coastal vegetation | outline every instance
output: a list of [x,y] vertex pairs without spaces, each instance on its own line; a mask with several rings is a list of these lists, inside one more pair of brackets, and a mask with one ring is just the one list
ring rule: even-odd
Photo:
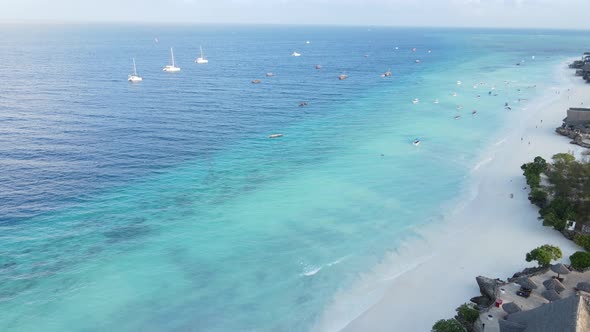
[[582,270],[586,269],[590,267],[590,253],[588,252],[578,251],[573,254],[569,257],[571,262],[572,267],[578,270]]
[[571,153],[560,153],[552,156],[552,162],[548,163],[541,157],[536,157],[533,162],[523,164],[521,168],[530,188],[529,200],[540,208],[539,217],[545,226],[550,226],[559,231],[563,231],[577,222],[575,227],[580,228],[589,222],[590,210],[590,164],[584,160],[578,161]]
[[[545,226],[551,226],[555,229],[565,234],[586,251],[578,251],[569,257],[573,268],[582,270],[590,268],[590,244],[590,190],[590,164],[587,159],[587,154],[580,160],[576,160],[572,153],[560,153],[552,156],[552,163],[547,163],[542,157],[537,157],[531,162],[521,166],[528,185],[530,186],[529,201],[539,207],[539,218]],[[546,245],[533,250],[526,255],[526,261],[537,261],[541,267],[549,265],[551,260],[560,258],[562,254],[559,248]]]
[[457,313],[457,315],[456,319],[461,322],[464,326],[466,325],[470,326],[475,323],[479,316],[479,311],[472,306],[474,305],[465,303],[456,309]]
[[433,326],[431,332],[463,332],[467,331],[469,332],[474,330],[474,324],[479,317],[479,310],[476,309],[473,304],[465,303],[455,309],[457,313],[455,317],[451,319],[442,319],[436,322]]
[[432,328],[431,332],[465,332],[465,330],[461,324],[455,319],[448,319],[446,320],[440,320],[435,323]]
[[539,266],[549,266],[552,260],[557,260],[561,258],[563,254],[559,247],[546,244],[542,246],[536,248],[526,254],[526,261],[529,262],[533,261],[537,261]]

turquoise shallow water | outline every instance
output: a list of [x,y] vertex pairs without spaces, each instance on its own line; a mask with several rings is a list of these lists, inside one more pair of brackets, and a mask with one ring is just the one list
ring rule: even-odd
[[[86,331],[110,329],[120,331],[305,331],[314,326],[337,292],[344,292],[363,274],[379,263],[420,225],[439,221],[449,203],[461,196],[468,174],[481,151],[510,120],[510,114],[553,82],[554,65],[580,53],[590,38],[583,32],[541,31],[286,27],[2,26],[0,41],[0,103],[3,109],[0,120],[0,218],[2,230],[0,237],[0,329],[10,331]],[[175,76],[160,72],[173,45],[182,72]],[[145,81],[136,86],[126,83],[131,57],[135,57]],[[197,66],[191,61],[202,43],[211,61],[207,66]],[[284,133],[281,139],[268,140],[269,133]],[[391,67],[393,78],[378,77]],[[347,81],[336,80],[341,72],[350,75]],[[264,80],[259,86],[248,83],[255,77]],[[410,143],[417,136],[423,141],[417,148]],[[289,56],[295,49],[303,54],[299,59]],[[309,101],[309,107],[299,108],[298,101]],[[264,78],[265,72],[275,72],[274,78]],[[514,109],[504,110],[505,101]]]

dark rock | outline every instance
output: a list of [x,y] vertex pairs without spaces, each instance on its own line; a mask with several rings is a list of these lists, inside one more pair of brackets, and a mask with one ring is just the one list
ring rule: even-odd
[[486,297],[493,302],[496,300],[496,295],[498,287],[499,282],[496,280],[481,276],[477,276],[476,280],[480,289],[480,293],[484,296]]
[[477,305],[478,310],[480,310],[488,307],[492,304],[492,300],[491,302],[490,299],[485,296],[477,296],[479,297],[474,297],[470,299],[471,302]]
[[510,283],[521,277],[529,277],[540,274],[545,273],[548,269],[548,267],[536,267],[532,268],[525,268],[523,271],[515,273],[512,278],[507,279]]

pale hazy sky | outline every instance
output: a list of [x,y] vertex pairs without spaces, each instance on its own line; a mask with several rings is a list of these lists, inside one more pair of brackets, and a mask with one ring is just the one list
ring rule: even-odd
[[83,21],[150,22],[209,23],[256,23],[371,25],[426,26],[525,27],[569,28],[589,29],[590,0],[0,0],[0,20],[5,21],[37,20],[48,21]]

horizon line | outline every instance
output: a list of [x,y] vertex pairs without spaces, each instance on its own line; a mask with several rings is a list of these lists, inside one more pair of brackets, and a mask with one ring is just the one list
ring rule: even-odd
[[127,21],[105,20],[90,20],[86,21],[76,20],[44,19],[4,19],[0,18],[0,25],[14,24],[31,25],[37,24],[54,25],[95,25],[99,24],[104,25],[156,25],[179,26],[193,25],[196,26],[204,26],[208,25],[215,26],[223,25],[234,26],[287,26],[310,27],[355,27],[378,28],[422,28],[426,29],[430,28],[451,29],[479,29],[502,30],[540,30],[573,31],[590,31],[590,28],[556,27],[551,27],[531,26],[523,27],[507,26],[503,27],[485,26],[464,26],[442,25],[406,25],[384,24],[373,24],[351,23],[342,24],[338,23],[291,23],[269,22],[256,23],[250,22],[203,22],[181,21],[177,22],[167,21]]

